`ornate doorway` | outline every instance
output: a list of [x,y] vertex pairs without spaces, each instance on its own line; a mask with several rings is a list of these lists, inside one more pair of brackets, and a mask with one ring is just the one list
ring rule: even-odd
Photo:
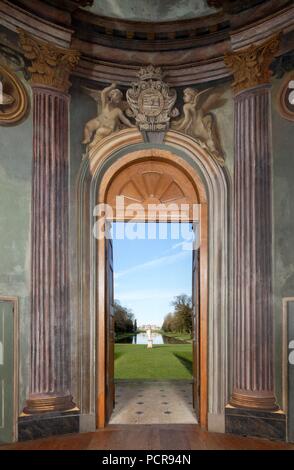
[[229,271],[228,240],[228,193],[226,176],[223,169],[192,139],[177,132],[171,131],[166,134],[165,145],[157,146],[143,143],[139,132],[133,128],[118,132],[114,137],[105,138],[103,142],[94,147],[82,164],[78,187],[78,201],[79,283],[80,307],[78,321],[78,334],[83,338],[78,353],[80,380],[78,393],[82,417],[96,419],[96,427],[103,427],[106,422],[106,335],[105,291],[106,287],[105,241],[93,238],[92,231],[94,222],[93,213],[97,203],[112,203],[115,196],[120,194],[143,203],[178,200],[197,202],[200,206],[199,222],[201,235],[199,295],[199,350],[200,378],[199,423],[203,427],[220,431],[224,430],[224,408],[227,398],[229,384],[227,370],[227,322],[230,306],[228,289]]
[[[205,255],[207,251],[206,243],[207,237],[207,216],[201,223],[201,208],[199,192],[195,182],[189,173],[172,161],[166,161],[163,157],[131,158],[130,162],[126,157],[120,169],[113,175],[110,169],[104,177],[109,181],[105,193],[101,194],[97,202],[106,204],[111,209],[111,218],[108,222],[125,222],[135,217],[136,222],[189,222],[200,227],[199,233],[202,244],[200,250],[196,239],[193,245],[193,263],[191,263],[193,317],[192,321],[193,327],[192,351],[193,363],[193,381],[192,392],[194,409],[196,413],[198,422],[200,409],[206,406],[206,395],[201,393],[204,384],[200,385],[200,372],[201,368],[199,359],[200,347],[203,351],[207,349],[207,340],[200,328],[199,320],[200,308],[202,317],[206,315],[202,304],[206,305],[205,298],[200,300],[199,289],[200,281],[202,285],[202,296],[208,290],[205,281],[207,277],[207,259]],[[102,243],[102,239],[98,240],[98,250],[100,254],[98,264],[99,279],[105,277],[105,295],[100,298],[99,307],[98,329],[105,330],[105,344],[102,343],[97,359],[98,364],[105,363],[105,390],[100,391],[100,410],[105,407],[105,418],[97,417],[99,427],[103,427],[105,423],[109,421],[113,410],[115,393],[114,368],[114,355],[113,288],[113,255],[112,240],[108,238],[103,244],[105,248],[103,258],[103,248],[99,248]],[[117,201],[123,199],[124,206],[118,209]],[[198,252],[204,250],[204,256],[200,258]],[[105,349],[105,360],[103,356],[103,349]],[[201,258],[201,268],[198,262]],[[200,336],[203,343],[200,345]],[[105,308],[103,314],[103,304]]]

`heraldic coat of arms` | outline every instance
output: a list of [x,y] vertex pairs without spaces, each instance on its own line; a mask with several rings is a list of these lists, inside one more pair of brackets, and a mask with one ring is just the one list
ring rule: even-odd
[[162,81],[163,76],[161,68],[150,65],[139,70],[138,75],[139,80],[133,83],[131,88],[128,90],[126,95],[128,104],[130,108],[127,112],[129,117],[134,117],[137,125],[141,132],[156,132],[165,133],[169,127],[170,118],[179,115],[178,110],[174,107],[177,96],[175,89],[170,89],[168,85]]

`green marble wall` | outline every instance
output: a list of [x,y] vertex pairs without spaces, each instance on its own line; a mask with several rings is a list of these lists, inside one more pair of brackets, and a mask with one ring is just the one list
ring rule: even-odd
[[0,248],[1,252],[0,273],[0,295],[17,296],[19,300],[19,345],[20,349],[19,360],[19,381],[20,385],[19,392],[19,405],[22,410],[28,389],[28,378],[30,355],[30,258],[30,228],[31,206],[31,172],[32,150],[32,113],[30,113],[26,120],[18,125],[10,127],[0,126]]

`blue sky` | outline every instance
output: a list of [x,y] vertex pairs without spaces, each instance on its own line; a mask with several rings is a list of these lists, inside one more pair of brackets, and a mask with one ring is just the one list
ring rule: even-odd
[[[127,224],[115,223],[113,229],[114,266],[115,278],[114,297],[120,301],[122,305],[132,309],[139,325],[149,323],[161,326],[164,316],[172,310],[171,302],[174,296],[184,293],[191,295],[191,281],[192,251],[188,249],[187,238],[192,236],[190,224],[181,224],[181,231],[179,224],[136,224],[136,230],[128,228],[134,238],[136,231],[141,237],[148,228],[156,239],[118,239],[117,232],[122,233]],[[163,231],[162,236],[167,232],[167,239],[159,239],[159,230]]]

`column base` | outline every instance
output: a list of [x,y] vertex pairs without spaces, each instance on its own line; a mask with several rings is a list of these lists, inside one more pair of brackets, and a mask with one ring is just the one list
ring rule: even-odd
[[244,436],[259,437],[269,439],[286,441],[286,415],[280,410],[274,411],[270,411],[236,407],[228,404],[225,409],[225,432]]
[[45,412],[64,411],[71,410],[76,406],[72,400],[72,396],[68,395],[53,393],[46,394],[31,394],[29,398],[26,403],[26,406],[23,411],[27,414],[37,414]]
[[272,392],[260,392],[262,393],[246,391],[246,393],[240,390],[234,390],[230,400],[230,404],[238,408],[253,409],[271,411],[275,411],[279,409],[279,408],[276,402],[276,399]]
[[18,422],[18,441],[24,441],[59,435],[79,432],[79,409],[63,412],[48,413],[37,415],[38,414],[24,416],[24,415],[20,416]]

